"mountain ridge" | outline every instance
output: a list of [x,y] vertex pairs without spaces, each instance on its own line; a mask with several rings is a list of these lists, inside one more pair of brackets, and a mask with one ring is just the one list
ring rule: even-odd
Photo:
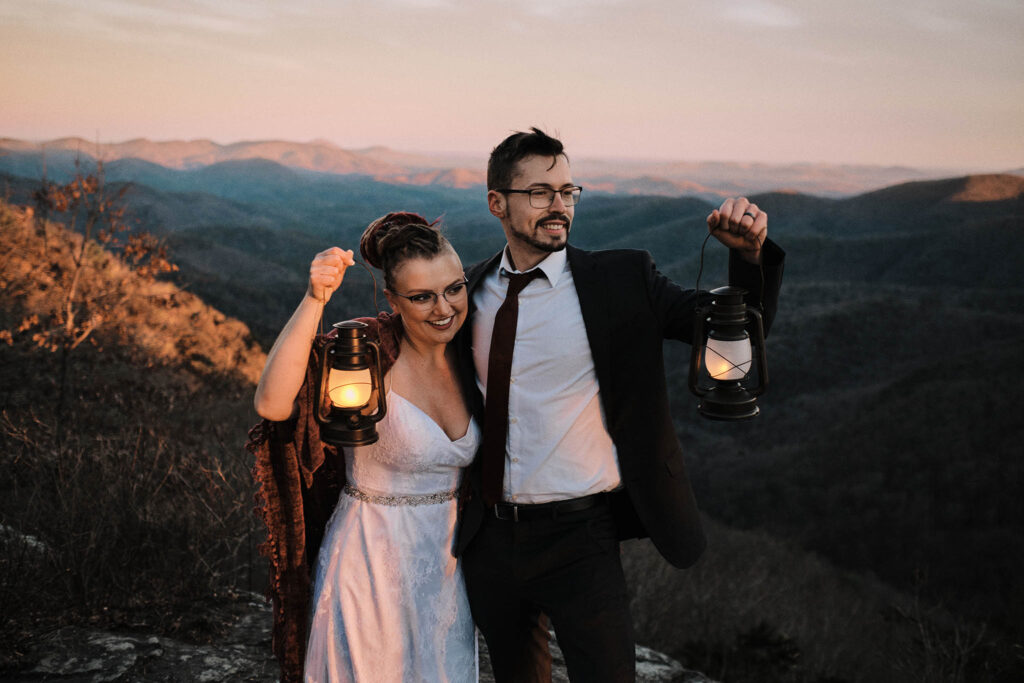
[[[461,155],[409,153],[375,146],[350,151],[327,141],[295,142],[283,140],[249,140],[220,144],[207,139],[154,141],[144,138],[112,143],[95,143],[75,136],[40,142],[33,142],[0,137],[0,150],[21,154],[40,153],[45,149],[66,155],[82,154],[107,161],[133,156],[172,168],[187,169],[229,160],[264,158],[297,168],[325,173],[369,175],[381,180],[413,184],[452,183],[453,188],[482,184],[486,158]],[[952,175],[947,171],[923,170],[902,166],[807,163],[784,164],[702,161],[625,160],[586,158],[574,160],[577,179],[610,192],[677,196],[684,192],[701,193],[711,198],[739,194],[752,194],[789,186],[810,193],[831,196],[846,196],[905,181]],[[453,171],[455,178],[444,174],[430,175],[429,171]]]

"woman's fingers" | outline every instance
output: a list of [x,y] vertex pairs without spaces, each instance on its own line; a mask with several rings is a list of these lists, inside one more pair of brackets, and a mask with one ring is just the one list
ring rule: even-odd
[[314,298],[325,303],[329,300],[330,296],[340,287],[346,269],[355,263],[352,251],[340,249],[339,247],[331,247],[315,256],[310,266],[308,293]]

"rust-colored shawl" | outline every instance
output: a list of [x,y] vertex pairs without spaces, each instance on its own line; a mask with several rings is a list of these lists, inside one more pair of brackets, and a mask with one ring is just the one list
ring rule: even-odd
[[[250,430],[246,449],[255,456],[253,475],[257,485],[256,510],[265,523],[268,536],[259,551],[269,559],[271,567],[268,595],[273,601],[273,649],[281,667],[281,680],[290,683],[302,680],[311,592],[311,575],[327,523],[345,480],[344,451],[320,442],[319,425],[315,419],[318,387],[318,354],[327,338],[319,336],[314,343],[305,379],[297,397],[298,412],[295,418],[284,422],[261,421]],[[384,371],[388,371],[398,355],[402,326],[399,316],[381,312],[377,318],[359,318],[369,325],[367,336],[381,345]]]

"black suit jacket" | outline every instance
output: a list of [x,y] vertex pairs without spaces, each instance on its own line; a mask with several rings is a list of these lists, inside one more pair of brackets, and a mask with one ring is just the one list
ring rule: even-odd
[[[569,246],[566,251],[579,299],[609,433],[615,443],[625,494],[613,497],[614,512],[621,538],[649,536],[665,559],[677,567],[692,566],[707,545],[669,410],[662,347],[663,339],[670,338],[692,343],[696,306],[708,302],[708,293],[683,289],[657,271],[648,252],[635,250],[586,251]],[[775,315],[785,255],[770,239],[763,247],[763,292],[761,269],[742,261],[735,253],[730,256],[729,283],[748,290],[747,302],[762,305],[766,333]],[[463,389],[475,418],[483,420],[483,399],[477,387],[471,344],[472,296],[485,275],[498,267],[500,253],[467,269],[470,300],[469,320],[456,339]],[[479,458],[467,472],[462,498],[456,553],[462,553],[478,529],[486,512],[479,491]]]

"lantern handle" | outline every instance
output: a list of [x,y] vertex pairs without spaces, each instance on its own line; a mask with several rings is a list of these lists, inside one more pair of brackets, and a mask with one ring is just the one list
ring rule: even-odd
[[704,343],[704,335],[710,306],[698,306],[695,313],[695,320],[694,335],[691,350],[690,369],[688,381],[690,391],[694,394],[701,397],[705,395],[707,391],[701,387],[698,381],[701,362],[700,360],[701,356],[700,350]]
[[380,378],[380,387],[378,388],[377,405],[375,413],[369,417],[374,422],[378,422],[385,417],[387,410],[386,395],[387,391],[384,385],[384,376],[382,358],[382,350],[378,343],[371,340],[367,340],[366,344],[374,349],[374,356],[376,360],[376,376]]
[[760,308],[747,304],[747,312],[752,318],[748,324],[751,334],[751,344],[757,349],[758,359],[758,385],[748,391],[754,396],[760,396],[766,391],[768,384],[768,374],[766,358],[766,349],[763,318]]
[[320,362],[320,366],[317,372],[320,378],[320,385],[316,394],[317,402],[316,408],[318,420],[322,422],[327,421],[330,417],[330,412],[328,396],[326,389],[329,381],[329,373],[325,370],[330,350],[336,342],[336,337],[326,337],[318,356]]
[[[702,243],[699,255],[699,265],[695,287],[695,292],[699,297],[700,291],[700,282],[704,268],[704,254],[706,245],[713,233],[709,232]],[[763,308],[763,300],[765,284],[765,275],[763,257],[758,265],[760,280],[760,288],[758,294],[758,306]],[[763,246],[763,242],[759,241],[759,247]]]

